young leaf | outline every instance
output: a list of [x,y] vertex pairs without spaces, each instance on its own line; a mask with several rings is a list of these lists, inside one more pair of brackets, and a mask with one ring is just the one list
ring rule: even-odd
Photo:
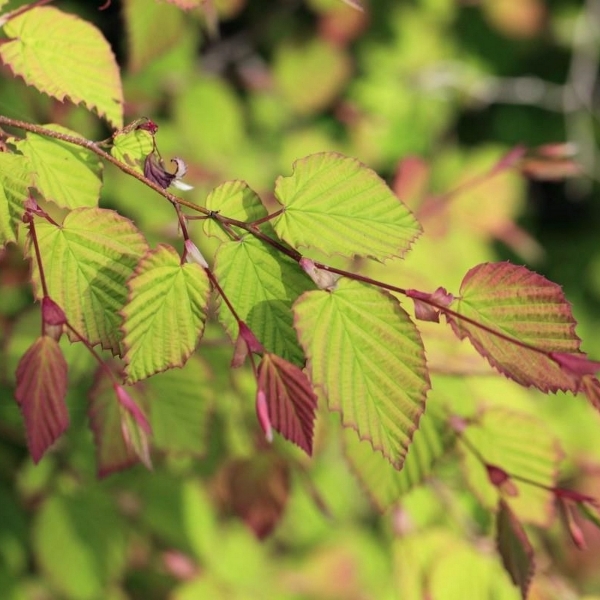
[[174,452],[183,452],[200,455],[205,452],[207,444],[207,424],[214,401],[214,391],[207,366],[198,356],[192,356],[182,369],[170,370],[156,375],[145,381],[145,395],[149,401],[150,412],[153,435],[153,446],[162,450]]
[[520,589],[523,600],[527,598],[528,589],[535,571],[534,550],[520,522],[505,502],[500,499],[497,517],[497,546],[504,566],[515,585]]
[[[81,208],[73,211],[67,215],[61,228],[42,220],[35,223],[49,294],[64,310],[71,325],[92,344],[98,344],[116,354],[120,354],[121,320],[119,312],[125,304],[127,297],[126,281],[141,257],[147,249],[147,243],[132,222],[113,211],[96,208]],[[32,260],[33,268],[32,277],[38,299],[42,293],[37,261]],[[28,255],[33,258],[33,249],[29,243],[27,250]]]
[[302,448],[308,455],[312,455],[312,443],[314,423],[317,400],[309,380],[300,368],[286,361],[275,354],[265,353],[258,367],[258,390],[264,392],[271,425],[284,437]]
[[129,292],[129,301],[122,310],[125,352],[127,382],[132,383],[169,368],[183,366],[195,348],[203,332],[210,286],[205,270],[194,263],[181,264],[180,258],[174,248],[160,244],[157,249],[147,253],[128,282]]
[[442,419],[432,413],[429,400],[427,410],[419,421],[419,428],[415,433],[401,470],[396,469],[378,453],[374,453],[368,442],[359,440],[355,431],[348,429],[343,430],[344,450],[352,470],[374,503],[380,510],[384,510],[394,503],[400,500],[401,496],[417,485],[423,482],[431,473],[434,464],[445,452],[454,438]]
[[276,198],[284,207],[283,213],[271,220],[278,236],[294,247],[314,248],[329,255],[336,253],[346,256],[366,256],[381,261],[395,256],[402,257],[421,232],[421,228],[412,214],[393,193],[376,173],[356,160],[334,153],[320,153],[295,161],[291,177],[278,177],[275,189]]
[[[575,332],[576,323],[560,286],[525,268],[507,263],[486,263],[474,267],[464,277],[455,309],[461,316],[469,318],[472,323],[448,314],[448,320],[459,338],[468,338],[479,353],[487,359],[494,368],[523,386],[534,386],[544,392],[569,391],[577,392],[581,384],[578,377],[551,357],[549,353],[563,353],[580,356],[580,341]],[[490,330],[539,350],[535,351],[493,334]],[[488,330],[477,327],[474,323],[483,325]]]
[[131,131],[116,135],[113,139],[113,144],[111,148],[111,155],[116,159],[131,165],[136,165],[140,167],[140,173],[142,170],[141,165],[143,165],[145,158],[154,150],[153,139],[149,131],[140,128],[136,128]]
[[308,367],[311,379],[327,398],[330,409],[340,412],[343,425],[355,429],[361,439],[368,439],[375,450],[379,450],[397,468],[401,467],[414,432],[424,409],[425,397],[430,385],[421,339],[418,331],[408,315],[394,298],[360,283],[341,279],[334,291],[312,291],[304,294],[294,303],[295,325],[300,341],[308,358]]
[[59,438],[69,425],[69,417],[65,401],[67,390],[67,364],[57,342],[49,336],[40,336],[21,358],[16,373],[17,385],[15,395],[24,416],[28,447],[33,460],[37,464],[48,448]]
[[[551,489],[556,483],[558,467],[562,454],[555,438],[549,431],[545,423],[531,416],[497,407],[486,410],[467,426],[463,433],[486,463],[511,477],[508,488],[511,495],[505,499],[520,520],[546,527],[553,512],[554,496]],[[493,511],[497,506],[499,489],[490,482],[490,472],[469,449],[465,444],[458,444],[461,451],[468,484],[486,508]],[[536,486],[519,480],[519,477],[531,480],[540,485]],[[501,481],[498,476],[495,482],[500,485]]]
[[[246,236],[240,240],[224,243],[219,247],[215,260],[215,274],[220,284],[239,315],[267,350],[299,365],[303,364],[304,358],[302,350],[299,346],[292,322],[291,306],[301,293],[312,288],[312,283],[295,262],[279,253],[269,246],[251,236]],[[237,323],[226,306],[221,305],[218,316],[232,340],[237,338]]]
[[24,212],[24,203],[28,196],[28,188],[33,184],[33,174],[26,158],[22,156],[5,152],[0,152],[0,247],[9,242],[16,242],[17,230]]
[[121,396],[125,394],[131,400],[125,405],[121,401],[113,383],[103,372],[99,372],[93,388],[90,394],[89,417],[96,447],[97,471],[100,478],[117,471],[125,469],[135,464],[141,460],[147,467],[151,469],[148,442],[148,437],[150,430],[142,411],[128,393],[122,388]]
[[[29,160],[32,169],[35,173],[34,178],[34,185],[43,197],[47,200],[51,200],[61,207],[72,209],[82,207],[97,207],[101,185],[101,171],[102,165],[96,155],[89,151],[58,140],[48,138],[28,132],[26,139],[16,143],[17,147]],[[70,135],[78,136],[66,128],[55,125],[45,125],[46,128]]]
[[95,26],[79,18],[51,7],[36,7],[9,21],[4,27],[4,32],[9,39],[0,46],[0,59],[28,84],[63,102],[67,97],[75,104],[83,103],[87,108],[96,110],[99,115],[104,117],[116,128],[121,128],[123,123],[123,95],[118,66],[109,44]]
[[[211,191],[206,200],[206,208],[222,214],[239,221],[250,222],[266,217],[267,212],[259,196],[243,181],[235,180],[225,182]],[[217,237],[223,241],[227,241],[231,239],[216,222],[211,219],[206,219],[203,230],[206,235]]]

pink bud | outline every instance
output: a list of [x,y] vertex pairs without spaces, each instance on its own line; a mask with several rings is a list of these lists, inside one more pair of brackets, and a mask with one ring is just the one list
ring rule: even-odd
[[195,263],[206,269],[210,268],[208,264],[198,247],[188,238],[185,242],[186,258],[187,262]]
[[270,443],[272,442],[273,438],[272,426],[271,424],[268,407],[264,391],[259,389],[257,393],[256,404],[256,412],[259,423],[265,435],[265,439]]
[[144,432],[149,435],[151,434],[151,425],[142,411],[132,398],[121,385],[115,384],[114,387],[118,400],[122,407],[129,413]]

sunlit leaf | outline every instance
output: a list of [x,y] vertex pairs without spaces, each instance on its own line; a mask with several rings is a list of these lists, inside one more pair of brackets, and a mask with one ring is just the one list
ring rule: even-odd
[[[101,170],[102,166],[98,158],[92,152],[71,144],[32,133],[28,133],[25,139],[17,144],[18,149],[28,158],[32,169],[35,173],[34,178],[34,185],[46,200],[51,200],[61,207],[70,209],[97,206],[102,183],[101,178]],[[55,125],[47,125],[46,128],[70,135],[78,136],[66,128]]]
[[497,545],[502,561],[514,584],[520,589],[523,600],[527,598],[528,589],[535,571],[534,550],[521,524],[507,504],[502,499],[499,503],[497,518]]
[[295,326],[309,362],[307,366],[313,383],[319,388],[327,399],[330,409],[340,412],[343,424],[356,430],[361,439],[366,439],[398,468],[401,466],[423,410],[429,381],[421,339],[418,331],[408,315],[394,298],[357,282],[341,279],[334,291],[314,291],[303,294],[294,306]]
[[183,366],[195,348],[203,333],[210,286],[205,270],[193,262],[181,264],[179,254],[171,247],[160,244],[157,249],[147,253],[128,282],[130,293],[128,302],[123,309],[126,371],[127,381],[131,383],[172,367]]
[[[146,426],[141,425],[133,416],[132,412],[120,402],[113,383],[104,373],[99,373],[90,395],[89,417],[96,447],[97,473],[100,478],[117,471],[125,469],[141,461],[145,463],[147,467],[151,466],[149,454],[148,439],[149,432]],[[142,412],[138,405],[136,410]]]
[[[211,191],[206,200],[206,208],[213,211],[218,212],[225,216],[239,221],[250,222],[266,217],[267,212],[259,197],[244,181],[235,180],[225,182]],[[216,222],[211,219],[207,219],[204,224],[204,234],[220,238],[223,242],[231,239]],[[238,231],[234,226],[234,230]]]
[[282,214],[271,221],[278,235],[292,246],[314,248],[329,255],[337,253],[346,256],[367,256],[381,261],[394,256],[403,257],[422,230],[411,213],[393,193],[376,173],[356,160],[334,153],[320,153],[295,161],[292,175],[288,177],[279,177],[276,182],[275,195],[284,208]]
[[9,39],[0,46],[0,59],[28,84],[61,101],[67,98],[76,104],[83,103],[87,108],[95,110],[117,128],[122,127],[123,117],[123,96],[118,66],[109,44],[96,27],[90,23],[52,7],[36,7],[9,21],[4,27],[4,32]]
[[[215,274],[221,286],[240,317],[248,326],[267,350],[297,364],[304,363],[304,355],[298,343],[296,333],[293,329],[291,307],[300,294],[313,287],[312,283],[296,263],[262,242],[251,236],[246,236],[240,240],[223,243],[217,252],[215,260]],[[238,333],[237,323],[226,306],[222,303],[219,313],[219,318],[226,328],[230,337],[236,340]]]
[[419,421],[419,428],[415,433],[401,470],[396,469],[378,453],[374,453],[370,444],[366,441],[360,441],[354,430],[344,429],[343,436],[345,454],[353,471],[369,496],[380,510],[384,510],[394,503],[400,500],[402,495],[425,480],[431,473],[435,463],[447,450],[453,438],[445,422],[433,413],[428,401],[428,409]]
[[38,463],[46,451],[62,434],[69,426],[69,416],[65,402],[67,390],[67,364],[57,342],[49,336],[40,336],[22,357],[17,368],[15,396],[20,406],[24,417],[28,447],[34,462]]
[[151,134],[147,131],[136,127],[135,129],[126,133],[117,135],[113,139],[113,144],[111,148],[111,153],[114,158],[131,165],[137,165],[140,169],[145,159],[153,150],[153,140]]
[[265,353],[258,367],[258,389],[264,391],[270,421],[272,425],[282,436],[296,444],[311,456],[312,453],[312,441],[317,398],[313,391],[309,380],[300,368],[274,354]]
[[26,158],[22,156],[5,152],[0,152],[0,246],[16,241],[17,232],[24,210],[24,203],[28,195],[28,189],[33,183],[33,174]]
[[157,374],[145,382],[145,395],[149,398],[149,403],[153,436],[153,447],[167,451],[182,452],[200,455],[206,451],[208,432],[207,428],[209,415],[213,406],[215,393],[206,364],[196,356],[191,356],[183,368]]
[[[486,263],[474,267],[464,277],[456,304],[456,311],[471,322],[449,315],[448,319],[457,335],[462,339],[467,337],[478,351],[496,368],[506,376],[525,386],[534,386],[545,392],[568,391],[577,391],[581,384],[576,377],[548,355],[553,352],[579,355],[580,341],[575,332],[576,323],[560,286],[525,268],[507,263]],[[517,343],[535,347],[537,351]],[[502,337],[492,334],[497,331]]]
[[[488,409],[469,425],[463,434],[487,464],[499,467],[511,477],[511,488],[516,488],[517,494],[504,499],[520,521],[546,526],[553,513],[554,496],[551,490],[540,486],[551,488],[556,484],[558,467],[562,454],[556,440],[545,423],[529,415],[518,413],[499,407]],[[469,485],[483,504],[490,510],[496,510],[498,501],[498,490],[490,481],[488,472],[466,444],[459,444]],[[519,477],[538,483],[538,487],[519,480]]]
[[[113,211],[95,208],[80,208],[68,214],[60,228],[45,221],[36,222],[36,230],[50,296],[64,309],[70,324],[92,344],[98,344],[116,354],[121,353],[120,344],[122,337],[120,329],[122,319],[119,312],[125,304],[127,297],[126,281],[147,248],[146,242],[132,222]],[[38,298],[42,293],[37,261],[33,260],[33,280]],[[33,249],[29,243],[28,254],[32,257]]]

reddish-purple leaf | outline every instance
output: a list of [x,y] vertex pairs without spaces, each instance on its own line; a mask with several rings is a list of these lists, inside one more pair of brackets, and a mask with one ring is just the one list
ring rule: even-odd
[[522,525],[504,501],[500,499],[497,517],[497,546],[504,566],[515,585],[520,588],[522,599],[526,599],[530,583],[535,571],[534,551]]
[[17,385],[15,395],[24,416],[28,447],[34,462],[38,463],[46,451],[62,434],[69,426],[69,417],[65,401],[67,389],[67,363],[56,340],[48,336],[40,336],[22,357],[17,368],[16,375]]
[[311,456],[312,452],[312,439],[317,399],[313,391],[309,380],[300,368],[274,354],[265,353],[258,368],[258,381],[257,408],[261,393],[264,393],[270,423],[282,436],[296,444]]
[[89,410],[90,426],[93,432],[96,449],[98,476],[103,477],[112,473],[129,467],[141,461],[149,468],[151,468],[148,439],[150,427],[147,419],[139,407],[127,392],[120,386],[115,387],[113,383],[104,373],[99,373],[90,396],[90,406]]
[[280,521],[289,497],[290,487],[290,470],[287,462],[272,452],[265,452],[248,459],[237,459],[227,462],[218,475],[216,481],[216,492],[219,498],[219,504],[238,515],[255,534],[260,539],[266,537]]
[[578,360],[566,360],[564,355],[586,357],[580,351],[580,341],[575,332],[576,321],[560,287],[526,268],[504,262],[481,264],[470,270],[463,280],[455,314],[446,313],[449,322],[460,339],[468,338],[480,354],[484,356],[500,372],[524,386],[534,386],[544,392],[569,391],[577,392],[584,382],[573,376],[573,370],[564,368]]

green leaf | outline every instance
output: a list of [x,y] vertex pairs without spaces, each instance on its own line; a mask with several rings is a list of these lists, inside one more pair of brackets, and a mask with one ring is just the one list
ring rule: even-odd
[[354,473],[375,505],[382,511],[397,501],[411,489],[425,480],[432,472],[435,462],[445,453],[453,439],[445,422],[432,412],[430,398],[427,410],[419,421],[419,428],[415,433],[401,470],[396,469],[378,453],[374,453],[369,443],[358,438],[354,430],[344,429],[343,437],[345,454]]
[[133,166],[138,166],[141,173],[143,170],[143,165],[145,158],[153,151],[153,139],[151,135],[148,131],[137,128],[126,133],[116,135],[113,139],[113,144],[111,148],[111,153],[113,157],[120,161]]
[[[147,249],[146,241],[131,222],[113,211],[96,208],[81,208],[68,213],[61,228],[45,221],[36,221],[36,230],[49,294],[66,313],[69,323],[93,345],[98,344],[116,354],[120,354],[121,320],[119,313],[128,298],[126,282],[140,258]],[[37,261],[32,260],[33,270],[32,277],[37,297],[41,299],[42,291]],[[33,249],[30,242],[26,253],[33,259]],[[68,330],[71,340],[79,339]]]
[[277,179],[275,190],[276,199],[284,206],[282,214],[272,220],[276,233],[291,246],[313,248],[330,255],[336,253],[345,256],[366,256],[381,261],[395,256],[402,257],[421,232],[421,228],[412,214],[393,193],[377,174],[356,160],[334,153],[318,153],[299,160],[294,163],[292,176]]
[[163,54],[178,42],[181,30],[184,25],[184,16],[181,11],[167,4],[154,2],[149,3],[145,0],[125,0],[123,4],[125,22],[127,30],[128,52],[128,67],[133,72],[137,72]]
[[[223,243],[218,249],[215,260],[215,274],[225,293],[233,305],[239,316],[248,326],[267,350],[299,365],[304,362],[304,355],[298,343],[296,334],[293,328],[291,306],[300,294],[313,287],[310,280],[293,260],[252,236],[248,235],[240,240]],[[237,339],[238,333],[237,323],[226,306],[222,304],[218,316],[232,339]]]
[[[206,200],[206,208],[215,212],[219,212],[225,216],[239,221],[250,222],[266,217],[267,212],[258,195],[243,181],[235,180],[225,182],[211,191]],[[207,219],[204,224],[204,234],[216,237],[224,241],[230,241],[230,236],[225,233],[220,225],[211,219]],[[232,228],[241,235],[245,234],[242,229]]]
[[38,510],[32,527],[33,537],[33,549],[36,563],[62,597],[77,600],[87,600],[104,597],[108,587],[119,579],[125,568],[127,561],[126,553],[125,524],[105,495],[88,491],[82,491],[70,497],[54,496],[46,500]]
[[501,568],[499,562],[493,555],[487,554],[480,548],[471,547],[463,544],[440,556],[438,560],[434,561],[428,574],[429,588],[425,596],[437,600],[493,599],[498,600],[517,600],[520,596]]
[[208,420],[214,401],[214,390],[207,365],[197,356],[192,356],[182,369],[168,371],[155,375],[146,382],[146,393],[149,401],[154,447],[167,451],[191,453],[195,455],[205,454],[207,443],[207,430]]
[[326,41],[321,37],[316,37],[302,45],[286,43],[279,46],[274,60],[273,73],[276,84],[284,99],[298,115],[306,115],[321,111],[331,105],[343,88],[351,74],[352,68],[348,55],[344,50]]
[[343,426],[355,429],[361,439],[369,440],[373,448],[380,451],[397,468],[401,467],[424,407],[426,393],[430,386],[422,342],[418,331],[408,315],[393,297],[358,282],[341,279],[333,291],[313,291],[303,294],[294,306],[295,326],[309,362],[307,366],[314,385],[322,391],[328,401],[330,409],[341,413]]
[[24,203],[28,196],[28,189],[33,183],[33,176],[30,165],[25,157],[0,151],[0,245],[4,246],[7,242],[16,242],[18,227],[21,221],[24,210]]
[[[487,359],[494,368],[523,386],[534,386],[544,392],[569,391],[577,392],[581,384],[570,370],[551,358],[550,353],[562,353],[580,357],[580,341],[575,332],[576,323],[560,286],[523,267],[505,263],[487,263],[476,266],[466,274],[461,285],[459,298],[452,307],[463,317],[469,318],[471,322],[448,314],[448,321],[460,339],[468,338],[479,353]],[[540,350],[536,351],[509,340],[516,340]],[[509,338],[499,337],[493,331]]]
[[[46,200],[51,200],[61,207],[71,209],[97,206],[102,183],[101,178],[102,165],[96,155],[89,151],[71,144],[31,133],[27,133],[26,139],[17,143],[17,148],[29,159],[32,170],[35,171],[34,180],[34,185]],[[74,132],[56,125],[47,125],[46,128],[66,134],[77,136]]]
[[505,502],[501,500],[499,504],[497,519],[497,546],[505,568],[514,583],[521,591],[522,600],[526,600],[529,587],[535,571],[534,550],[521,524]]
[[105,118],[117,129],[123,126],[123,96],[118,66],[109,44],[95,26],[77,17],[51,7],[36,7],[9,21],[4,28],[4,32],[9,39],[0,46],[0,58],[17,75],[22,77],[26,83],[63,102],[67,97],[76,104],[83,103],[88,109],[92,109]]
[[[556,483],[558,468],[562,455],[556,439],[549,431],[546,423],[531,416],[511,411],[501,407],[486,409],[473,423],[468,425],[463,434],[469,441],[487,464],[501,468],[509,475],[528,479],[548,488],[552,488]],[[554,497],[552,492],[541,487],[527,484],[511,476],[511,486],[517,489],[517,495],[505,498],[511,509],[520,520],[543,527],[547,526],[553,513]],[[498,490],[489,480],[487,470],[465,444],[459,444],[468,485],[487,509],[496,510],[498,503]]]
[[126,375],[129,384],[169,368],[183,366],[195,348],[203,333],[210,286],[208,278],[203,268],[193,263],[181,264],[179,255],[171,246],[159,245],[157,249],[147,253],[128,282],[129,300],[121,312],[124,318]]

